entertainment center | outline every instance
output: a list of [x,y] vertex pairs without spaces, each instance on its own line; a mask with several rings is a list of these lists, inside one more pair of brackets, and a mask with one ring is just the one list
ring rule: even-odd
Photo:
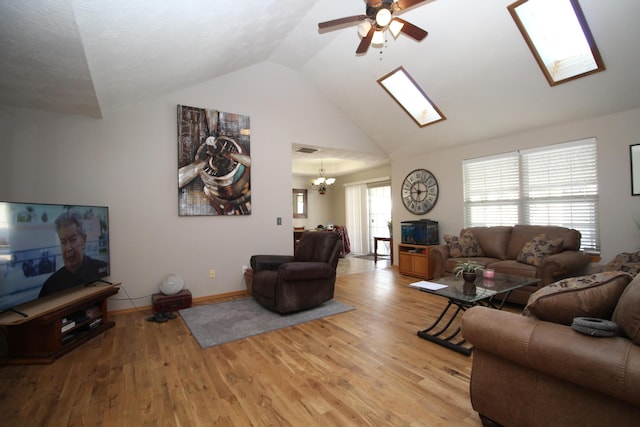
[[108,319],[107,301],[109,297],[118,293],[120,284],[98,283],[92,286],[75,288],[57,293],[48,297],[32,301],[16,308],[18,311],[7,311],[0,315],[0,327],[6,331],[7,343],[7,357],[0,359],[0,364],[40,364],[51,363],[56,359],[112,327],[116,324]]
[[0,201],[0,327],[7,344],[0,342],[0,364],[19,363],[49,363],[113,326],[114,322],[108,321],[107,298],[118,293],[118,285],[105,280],[110,276],[109,206],[35,203]]

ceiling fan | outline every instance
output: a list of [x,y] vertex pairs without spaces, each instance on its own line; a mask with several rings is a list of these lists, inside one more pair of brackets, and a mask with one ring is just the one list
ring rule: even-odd
[[401,32],[419,41],[423,40],[428,34],[428,32],[400,18],[393,15],[406,9],[427,1],[428,0],[367,0],[365,15],[356,15],[319,23],[318,26],[320,30],[351,23],[360,22],[359,31],[362,39],[356,51],[356,54],[362,54],[366,52],[371,44],[375,44],[382,43],[384,30],[389,29],[395,37]]

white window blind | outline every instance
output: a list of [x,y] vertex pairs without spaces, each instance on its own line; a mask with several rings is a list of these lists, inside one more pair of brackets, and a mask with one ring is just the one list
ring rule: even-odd
[[581,243],[582,249],[592,252],[599,252],[598,222],[598,187],[596,142],[594,138],[585,140],[551,146],[540,149],[522,151],[523,209],[522,216],[527,224],[555,225],[578,229],[582,235]]
[[465,202],[465,226],[469,227],[480,226],[493,226],[507,224],[511,225],[518,222],[518,205],[520,196],[519,181],[519,161],[517,153],[507,153],[507,154],[463,161],[464,198]]
[[582,235],[581,246],[584,251],[599,253],[597,151],[595,138],[489,157],[465,160],[463,164],[465,227],[523,224],[540,225],[554,225],[577,229]]

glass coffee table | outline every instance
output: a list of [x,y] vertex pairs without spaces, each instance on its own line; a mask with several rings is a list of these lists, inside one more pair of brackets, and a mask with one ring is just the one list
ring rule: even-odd
[[[482,305],[497,309],[502,309],[510,293],[515,289],[538,283],[540,279],[495,273],[494,278],[483,278],[480,273],[473,286],[466,285],[462,279],[451,276],[413,283],[408,286],[428,293],[447,298],[449,303],[432,325],[425,329],[417,332],[417,336],[468,356],[472,353],[472,346],[466,342],[460,333],[460,323],[457,319],[459,314],[476,305]],[[499,299],[493,298],[502,293]]]

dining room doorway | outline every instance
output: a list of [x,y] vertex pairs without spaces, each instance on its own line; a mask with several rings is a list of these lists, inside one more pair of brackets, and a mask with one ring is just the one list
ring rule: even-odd
[[[372,183],[367,184],[367,195],[369,235],[369,253],[373,253],[374,249],[374,237],[391,237],[390,232],[389,225],[391,221],[391,183],[388,181]],[[378,245],[378,255],[389,255],[392,248],[388,241]]]

